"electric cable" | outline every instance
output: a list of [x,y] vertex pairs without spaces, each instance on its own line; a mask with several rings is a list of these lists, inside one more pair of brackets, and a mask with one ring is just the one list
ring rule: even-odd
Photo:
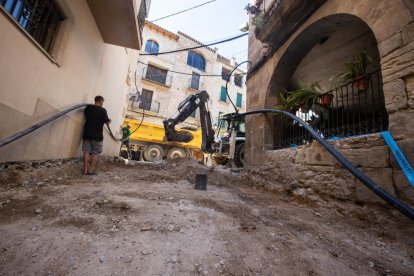
[[203,6],[212,2],[214,2],[217,0],[212,0],[207,2],[206,2],[196,6],[180,11],[163,17],[153,20],[149,21],[151,23],[167,18],[183,13],[199,7]]
[[201,48],[202,48],[215,45],[225,43],[230,41],[235,40],[248,35],[248,33],[243,33],[245,34],[238,35],[227,39],[212,43],[205,44],[197,46],[186,48],[168,51],[164,52],[153,53],[139,54],[142,56],[155,56],[159,55],[168,54],[185,51]]
[[[116,138],[112,132],[112,131],[108,124],[106,125],[110,135],[114,140],[117,140],[123,142],[128,140],[130,136],[138,130],[141,126],[143,122],[145,115],[145,109],[142,109],[142,117],[140,122],[136,129],[130,133],[131,134],[124,138]],[[134,80],[135,88],[137,92],[137,97],[139,97],[140,96],[138,91],[137,80],[136,75],[137,77],[137,67],[136,67],[134,76]]]
[[247,60],[238,64],[230,73],[227,78],[226,85],[225,90],[226,88],[226,94],[230,101],[230,102],[235,110],[235,113],[238,114],[238,110],[237,108],[231,99],[231,98],[228,92],[228,84],[230,80],[231,76],[236,69],[240,66],[245,63],[250,63],[248,64],[252,65],[252,62],[248,60]]
[[[203,77],[222,77],[222,75],[220,74],[201,74],[198,76]],[[168,70],[168,72],[170,72],[178,74],[187,75],[192,76],[194,74],[190,73],[182,72],[172,70]],[[140,64],[148,66],[148,64],[140,61],[137,62],[140,63]],[[247,75],[247,73],[240,73],[236,75]],[[157,75],[150,75],[152,76],[166,76],[162,74]]]

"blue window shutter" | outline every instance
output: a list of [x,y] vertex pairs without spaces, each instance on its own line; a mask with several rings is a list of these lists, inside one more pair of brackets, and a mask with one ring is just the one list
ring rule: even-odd
[[200,70],[204,72],[205,70],[205,59],[199,54],[193,51],[189,51],[188,53],[187,60],[187,65],[191,66]]
[[236,106],[238,107],[242,107],[242,94],[238,93],[237,92],[237,97]]
[[154,54],[158,53],[159,47],[159,46],[156,42],[152,40],[148,40],[146,43],[145,50],[145,52],[149,53],[153,53]]
[[226,88],[222,86],[221,88],[220,101],[226,102],[227,101],[227,97]]

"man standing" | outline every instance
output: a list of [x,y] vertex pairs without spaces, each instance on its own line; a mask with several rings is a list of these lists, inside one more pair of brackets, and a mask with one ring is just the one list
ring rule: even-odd
[[101,96],[95,96],[95,105],[89,105],[85,108],[84,112],[85,116],[85,122],[83,136],[83,143],[82,147],[83,155],[83,173],[89,175],[96,175],[95,169],[97,164],[98,156],[102,151],[103,135],[103,124],[108,124],[112,121],[108,117],[106,109],[102,107],[105,99]]
[[129,138],[131,134],[130,130],[130,126],[129,124],[122,128],[122,140],[121,149],[124,144],[127,148],[128,159],[131,160],[132,158],[130,146],[130,140]]

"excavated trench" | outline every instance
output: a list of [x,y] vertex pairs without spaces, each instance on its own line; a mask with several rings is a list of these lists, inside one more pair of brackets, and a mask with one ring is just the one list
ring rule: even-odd
[[[266,181],[257,169],[229,170],[222,167],[209,168],[189,159],[178,159],[157,164],[138,162],[128,165],[118,158],[103,158],[97,177],[81,175],[81,164],[77,159],[3,164],[0,169],[0,275],[221,275],[412,275],[414,268],[414,224],[397,211],[381,205],[366,205],[334,200],[319,194],[320,202],[306,201],[306,195],[298,195],[282,185],[277,189],[267,190]],[[196,173],[207,173],[208,183],[206,192],[194,189]]]

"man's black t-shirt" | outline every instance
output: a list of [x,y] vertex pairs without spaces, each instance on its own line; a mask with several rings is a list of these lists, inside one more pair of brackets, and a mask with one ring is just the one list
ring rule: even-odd
[[106,109],[96,105],[88,105],[84,111],[86,121],[84,126],[83,139],[86,140],[92,140],[103,141],[103,125],[109,122],[109,120]]

